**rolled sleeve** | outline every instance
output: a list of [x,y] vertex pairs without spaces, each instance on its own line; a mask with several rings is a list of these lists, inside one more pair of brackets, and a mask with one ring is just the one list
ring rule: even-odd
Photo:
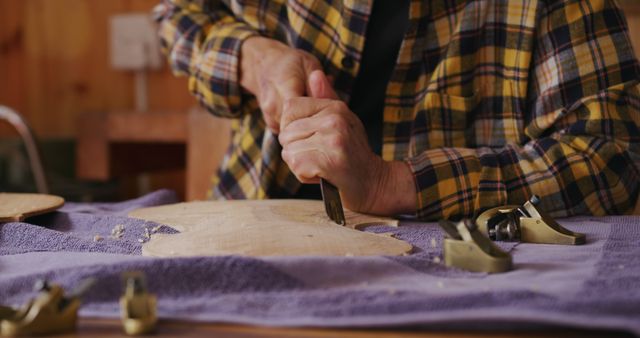
[[175,75],[188,76],[189,89],[202,105],[214,114],[223,117],[237,117],[242,114],[243,94],[239,81],[240,50],[243,42],[248,38],[259,34],[254,29],[234,16],[223,3],[212,1],[178,0],[166,0],[155,8],[155,16],[160,25],[159,32],[162,48]]

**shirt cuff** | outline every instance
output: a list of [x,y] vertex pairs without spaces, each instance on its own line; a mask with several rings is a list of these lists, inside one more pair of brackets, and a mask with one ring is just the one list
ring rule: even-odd
[[[481,207],[480,199],[483,205],[499,205],[506,201],[506,191],[498,186],[491,187],[491,182],[496,182],[499,186],[500,168],[482,167],[477,149],[459,148],[438,148],[428,150],[416,156],[406,160],[414,176],[415,186],[417,194],[416,217],[422,220],[432,220],[472,217],[475,211]],[[493,175],[496,179],[481,182],[480,176]]]
[[241,115],[243,104],[243,93],[240,83],[240,52],[243,41],[259,34],[243,23],[234,22],[217,24],[210,31],[215,29],[215,33],[209,35],[202,45],[202,51],[192,54],[197,57],[194,68],[190,71],[189,82],[189,89],[202,105],[215,115],[226,117],[237,117]]

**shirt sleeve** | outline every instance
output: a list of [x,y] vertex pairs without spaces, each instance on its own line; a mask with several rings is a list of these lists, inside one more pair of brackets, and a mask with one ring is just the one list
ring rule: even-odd
[[446,148],[432,149],[407,160],[414,174],[418,200],[417,217],[427,220],[443,218],[470,217],[490,207],[522,203],[535,194],[541,197],[542,207],[556,217],[583,214],[601,215],[626,213],[633,210],[640,188],[640,106],[639,67],[629,41],[624,18],[612,1],[594,0],[590,1],[551,1],[540,11],[530,75],[525,128],[526,142],[522,144],[509,144],[501,149],[485,148]]
[[165,0],[154,9],[154,14],[160,25],[159,32],[163,52],[167,55],[171,67],[175,75],[188,76],[189,89],[199,102],[213,114],[224,117],[236,117],[241,114],[242,100],[242,90],[239,83],[239,57],[241,44],[247,38],[258,34],[254,29],[233,15],[228,6],[220,1],[210,0]]

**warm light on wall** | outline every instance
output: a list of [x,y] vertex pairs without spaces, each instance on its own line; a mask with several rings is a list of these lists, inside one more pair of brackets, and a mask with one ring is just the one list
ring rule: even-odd
[[135,93],[136,111],[143,112],[148,110],[147,75],[147,70],[156,70],[161,68],[163,60],[160,51],[159,43],[152,20],[147,13],[141,13],[137,14],[125,14],[112,16],[110,22],[110,48],[111,64],[114,69],[121,70],[135,71]]

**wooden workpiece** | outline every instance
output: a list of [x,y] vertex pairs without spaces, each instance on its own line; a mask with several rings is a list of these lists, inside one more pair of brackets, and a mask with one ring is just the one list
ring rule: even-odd
[[176,256],[217,256],[221,255],[270,256],[300,256],[304,255],[325,256],[346,256],[401,255],[409,252],[413,249],[409,243],[384,235],[369,233],[358,230],[368,225],[379,225],[398,226],[398,220],[365,215],[345,210],[347,226],[341,226],[330,221],[324,210],[323,201],[299,200],[241,200],[239,201],[222,201],[192,202],[140,209],[131,212],[129,216],[171,226],[182,233],[176,234],[155,234],[143,247],[142,251],[145,256],[167,257]]
[[0,193],[0,223],[5,222],[17,222],[29,217],[53,211],[59,208],[64,204],[64,200],[62,197],[43,194],[6,193]]

